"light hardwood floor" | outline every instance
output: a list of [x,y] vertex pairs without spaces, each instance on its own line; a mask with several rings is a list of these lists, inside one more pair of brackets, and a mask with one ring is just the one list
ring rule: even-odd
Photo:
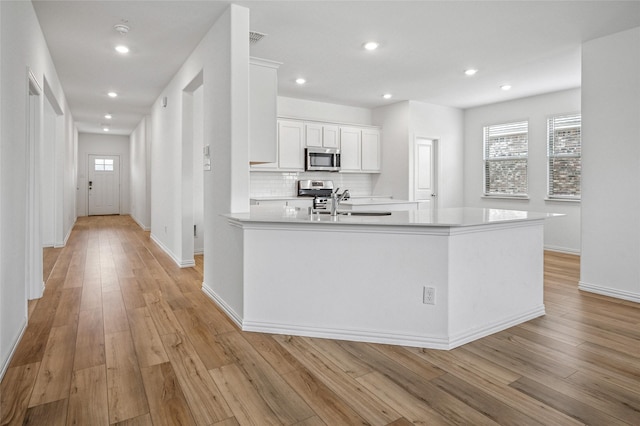
[[194,268],[179,269],[128,216],[80,217],[66,247],[45,253],[46,292],[43,298],[30,303],[30,323],[1,384],[1,424],[67,425],[190,425],[366,425],[453,424],[640,425],[640,305],[577,291],[579,257],[554,253],[545,254],[545,316],[450,351],[240,332],[201,291],[202,258]]

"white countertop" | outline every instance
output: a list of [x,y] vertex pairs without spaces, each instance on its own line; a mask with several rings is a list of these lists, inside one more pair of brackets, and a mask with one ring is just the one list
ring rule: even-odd
[[340,205],[350,205],[354,206],[359,205],[381,205],[417,203],[417,201],[399,200],[390,198],[380,197],[365,197],[363,198],[353,197],[341,202]]
[[251,206],[250,212],[226,214],[225,217],[241,223],[262,223],[340,225],[410,226],[445,227],[458,227],[538,220],[559,216],[563,214],[533,212],[497,209],[471,208],[452,208],[428,210],[393,211],[391,215],[379,216],[356,216],[340,215],[333,217],[327,214],[314,214],[310,216],[307,209],[290,207]]
[[[370,204],[384,201],[385,202],[405,203],[410,201],[402,200],[396,200],[389,196],[351,196],[349,200],[343,201],[343,203],[354,202],[352,203]],[[292,200],[313,200],[313,197],[301,197],[294,195],[290,196],[266,196],[250,197],[251,200],[260,201],[276,201],[283,200],[281,201]]]

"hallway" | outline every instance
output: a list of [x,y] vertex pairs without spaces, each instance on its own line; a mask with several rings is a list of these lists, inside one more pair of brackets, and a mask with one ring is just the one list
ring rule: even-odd
[[635,424],[640,414],[640,310],[637,304],[577,291],[579,257],[547,252],[545,256],[545,293],[547,315],[448,352],[362,343],[241,332],[202,292],[202,258],[195,268],[179,269],[128,216],[79,217],[66,247],[45,253],[46,292],[43,298],[30,303],[30,323],[1,385],[1,424],[72,425],[126,424],[131,425],[218,425],[255,424],[344,425],[361,424],[392,425],[427,424]]

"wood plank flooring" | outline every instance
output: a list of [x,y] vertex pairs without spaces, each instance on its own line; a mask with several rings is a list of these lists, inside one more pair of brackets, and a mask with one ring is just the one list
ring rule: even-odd
[[578,291],[579,257],[549,252],[545,254],[545,316],[449,351],[240,332],[202,292],[202,257],[197,259],[195,268],[179,269],[128,216],[80,217],[65,248],[45,250],[45,296],[30,303],[30,323],[1,384],[1,424],[70,425],[438,425],[464,424],[469,425],[640,425],[640,305]]

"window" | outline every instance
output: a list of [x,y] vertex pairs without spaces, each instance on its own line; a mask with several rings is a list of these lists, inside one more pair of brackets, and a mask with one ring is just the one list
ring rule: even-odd
[[527,164],[528,160],[528,121],[524,121],[484,127],[484,194],[514,197],[527,196],[528,186]]
[[547,127],[548,131],[548,197],[559,199],[580,199],[581,193],[581,114],[554,116],[548,119]]
[[95,159],[94,166],[94,170],[97,171],[113,171],[114,169],[114,160],[112,159]]

